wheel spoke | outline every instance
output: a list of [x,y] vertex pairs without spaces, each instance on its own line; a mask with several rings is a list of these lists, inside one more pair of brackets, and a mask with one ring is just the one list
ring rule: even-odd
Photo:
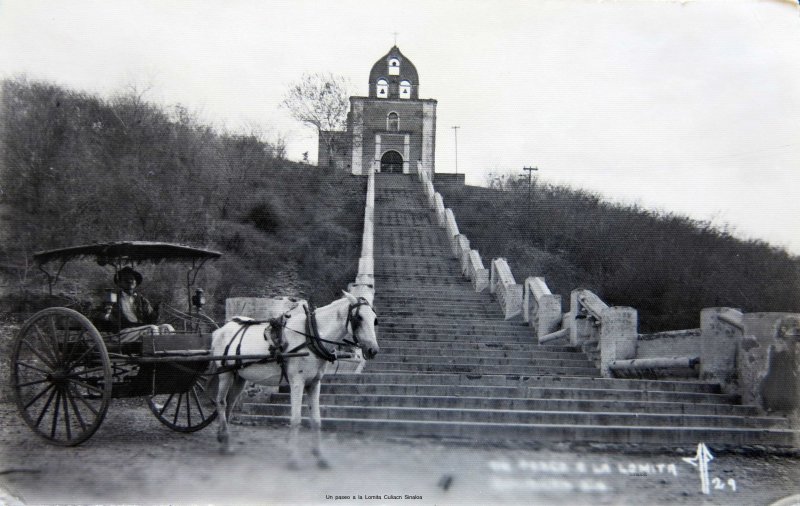
[[36,421],[35,425],[37,428],[40,424],[43,418],[49,409],[50,404],[55,396],[57,390],[54,388],[44,406]]
[[55,436],[60,408],[60,403],[62,395],[60,391],[56,390],[56,400],[54,404],[54,415],[52,419],[51,430],[51,438],[55,439]]
[[87,427],[85,421],[84,421],[79,409],[70,389],[72,385],[68,385],[67,388],[66,396],[72,406],[73,412],[79,423],[83,431],[85,431]]
[[55,368],[55,362],[52,362],[53,358],[49,358],[44,356],[40,351],[33,347],[33,346],[27,339],[23,339],[22,342],[24,344],[46,365],[52,369]]
[[75,398],[82,402],[96,417],[99,413],[99,411],[94,407],[82,396],[79,395],[75,397]]
[[50,372],[33,366],[25,362],[20,361],[16,361],[17,365],[22,366],[45,375],[45,376],[49,374]]
[[53,346],[52,340],[47,337],[42,331],[39,327],[38,322],[37,322],[32,325],[32,329],[34,330],[38,337],[37,342],[41,343],[44,346],[49,350],[51,358],[53,364],[59,363],[58,356],[56,350]]
[[58,363],[62,363],[64,358],[63,350],[59,349],[58,334],[56,324],[56,315],[51,315],[49,319],[50,334],[48,334],[53,344],[55,350]]
[[70,362],[70,367],[74,366],[76,364],[80,363],[88,353],[92,351],[96,347],[97,343],[93,341],[92,341],[90,346],[81,355],[81,356],[74,360]]
[[159,416],[162,416],[167,407],[168,407],[174,396],[174,394],[170,394],[170,395],[161,408],[159,412]]
[[187,391],[186,396],[186,402],[187,422],[187,427],[191,427],[192,426],[191,419],[191,410],[189,393]]
[[103,366],[99,366],[91,369],[87,369],[75,372],[65,376],[67,379],[74,378],[79,378],[83,375],[103,371],[106,369]]
[[43,383],[50,382],[50,380],[45,378],[46,379],[32,381],[16,385],[17,388],[21,388],[25,387],[39,384]]
[[100,388],[90,384],[79,381],[74,378],[66,378],[69,382],[77,385],[80,387],[89,389],[102,395],[104,392],[104,390]]
[[64,414],[64,422],[67,436],[67,440],[71,440],[72,438],[70,422],[69,409],[68,401],[66,392],[62,392],[62,398]]
[[45,388],[27,403],[23,408],[27,409],[37,401],[49,390],[55,386],[52,384],[50,384]]
[[179,394],[178,400],[176,404],[176,407],[173,420],[173,424],[177,426],[177,420],[179,415],[183,394]]
[[193,387],[191,391],[193,397],[197,406],[201,420],[203,420],[206,418],[203,411],[198,395],[197,395],[195,387]]

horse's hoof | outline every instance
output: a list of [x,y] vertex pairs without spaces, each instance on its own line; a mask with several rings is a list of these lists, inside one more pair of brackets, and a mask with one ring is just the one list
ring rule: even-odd
[[299,463],[296,460],[292,459],[287,463],[287,469],[291,471],[299,471],[300,469]]
[[226,445],[220,447],[220,455],[233,455],[234,452],[231,450],[230,446]]
[[317,467],[320,469],[330,469],[331,466],[330,466],[329,462],[325,459],[319,459],[317,462]]

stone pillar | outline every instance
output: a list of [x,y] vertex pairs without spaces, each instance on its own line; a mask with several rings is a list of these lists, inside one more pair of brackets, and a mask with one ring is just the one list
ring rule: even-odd
[[701,336],[700,359],[700,379],[720,383],[724,392],[731,393],[736,391],[735,381],[736,377],[736,370],[735,363],[738,343],[742,335],[742,329],[731,322],[741,322],[742,313],[736,309],[724,307],[702,309],[700,317]]
[[456,238],[456,255],[460,262],[462,274],[468,279],[470,279],[469,262],[470,242],[465,235],[459,234]]
[[483,292],[489,285],[489,270],[484,267],[482,260],[477,250],[471,250],[469,254],[470,271],[470,275],[473,287],[476,292]]
[[355,280],[356,284],[370,286],[374,288],[374,260],[372,256],[366,256],[359,259],[359,263],[358,272]]
[[636,352],[636,344],[638,336],[638,315],[635,309],[628,307],[608,307],[601,316],[600,339],[601,365],[601,373],[603,377],[612,377],[609,366],[613,361],[631,359],[635,358]]
[[434,195],[435,211],[437,219],[437,224],[440,226],[446,226],[445,211],[442,195],[438,192]]

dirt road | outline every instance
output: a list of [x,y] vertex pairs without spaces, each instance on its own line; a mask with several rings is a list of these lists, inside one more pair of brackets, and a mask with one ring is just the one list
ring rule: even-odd
[[463,447],[441,442],[394,440],[381,437],[326,434],[325,445],[334,469],[318,470],[310,457],[299,472],[286,469],[288,428],[233,426],[236,454],[222,457],[217,452],[214,427],[189,435],[177,434],[160,425],[140,400],[114,401],[104,424],[90,441],[76,448],[51,447],[32,434],[17,416],[12,404],[0,404],[0,489],[0,503],[47,504],[57,503],[84,504],[291,504],[358,505],[511,504],[767,504],[800,492],[800,457],[794,456],[719,454],[709,463],[709,495],[702,494],[698,470],[682,459],[694,456],[694,450],[620,453],[585,449],[531,449]]

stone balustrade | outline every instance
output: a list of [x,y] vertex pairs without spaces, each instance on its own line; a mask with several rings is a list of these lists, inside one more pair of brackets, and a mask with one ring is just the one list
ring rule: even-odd
[[419,177],[429,204],[436,214],[438,225],[446,228],[454,256],[459,259],[463,274],[479,293],[487,288],[496,296],[506,318],[511,318],[521,314],[540,343],[568,338],[570,344],[588,349],[595,345],[599,354],[598,364],[604,377],[645,375],[666,376],[697,375],[704,380],[719,383],[724,392],[741,395],[745,403],[752,403],[767,411],[773,410],[793,415],[795,428],[800,428],[800,314],[782,313],[745,313],[733,308],[705,308],[700,313],[700,328],[645,334],[638,334],[638,311],[629,307],[609,306],[590,290],[578,289],[571,291],[569,312],[562,313],[561,296],[551,293],[542,277],[528,277],[522,286],[517,284],[505,258],[494,259],[486,270],[478,251],[470,248],[469,238],[459,232],[453,212],[445,206],[441,195],[435,191],[429,175],[420,172]]

